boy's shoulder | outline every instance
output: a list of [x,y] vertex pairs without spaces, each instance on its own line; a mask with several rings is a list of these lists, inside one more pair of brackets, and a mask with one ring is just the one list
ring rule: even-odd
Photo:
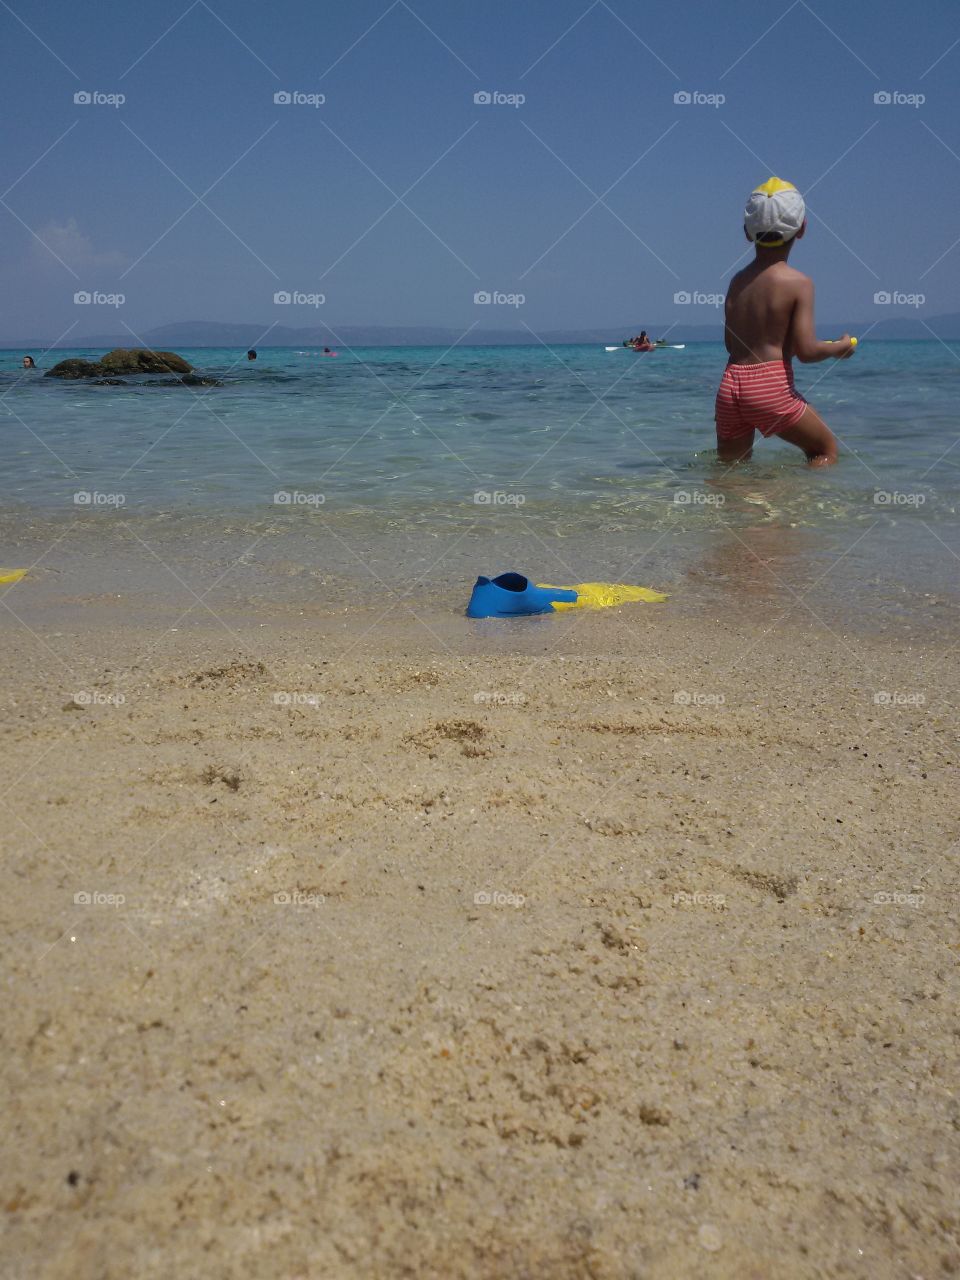
[[814,297],[814,286],[812,278],[806,274],[791,267],[787,267],[781,282],[782,297],[792,299],[796,304],[803,303],[812,305]]
[[773,270],[768,268],[758,275],[755,263],[751,262],[743,267],[731,277],[730,284],[765,279],[769,279],[773,282],[781,282],[788,281],[793,283],[810,282],[810,277],[785,262],[777,263]]
[[795,283],[812,283],[811,278],[804,273],[784,262],[783,267],[783,277]]

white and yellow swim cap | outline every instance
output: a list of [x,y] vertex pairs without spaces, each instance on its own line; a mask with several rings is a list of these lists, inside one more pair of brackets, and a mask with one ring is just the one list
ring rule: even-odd
[[792,184],[772,175],[766,182],[754,189],[749,198],[744,212],[744,225],[750,239],[755,242],[762,237],[762,243],[769,247],[779,247],[789,242],[801,228],[805,218],[805,204],[802,196]]

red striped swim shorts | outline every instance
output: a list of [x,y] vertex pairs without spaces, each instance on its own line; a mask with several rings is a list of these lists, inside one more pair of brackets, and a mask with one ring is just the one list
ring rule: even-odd
[[792,364],[789,360],[781,360],[752,364],[727,364],[717,393],[715,411],[718,440],[731,440],[757,430],[766,438],[797,424],[808,403],[795,389]]

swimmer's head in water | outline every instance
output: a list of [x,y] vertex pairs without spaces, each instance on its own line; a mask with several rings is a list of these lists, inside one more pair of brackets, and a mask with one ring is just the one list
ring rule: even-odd
[[36,368],[35,362],[32,356],[27,355],[23,357],[22,365],[26,369],[32,369]]
[[770,248],[781,247],[791,242],[804,229],[806,213],[803,197],[792,184],[776,177],[771,177],[751,193],[744,212],[744,226],[748,239],[761,246]]
[[250,349],[247,353],[247,358],[250,362],[257,359],[257,353],[254,349]]

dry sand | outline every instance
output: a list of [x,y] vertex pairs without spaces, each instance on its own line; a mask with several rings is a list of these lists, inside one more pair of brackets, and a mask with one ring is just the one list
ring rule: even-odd
[[6,626],[2,774],[4,990],[3,1276],[26,1280],[384,1277],[652,1278],[941,1277],[958,1272],[957,671],[944,643],[907,644],[787,626],[765,636],[753,623],[679,621],[664,605],[480,627],[451,617],[398,633],[394,619],[263,626],[261,619],[158,636],[145,628]]

